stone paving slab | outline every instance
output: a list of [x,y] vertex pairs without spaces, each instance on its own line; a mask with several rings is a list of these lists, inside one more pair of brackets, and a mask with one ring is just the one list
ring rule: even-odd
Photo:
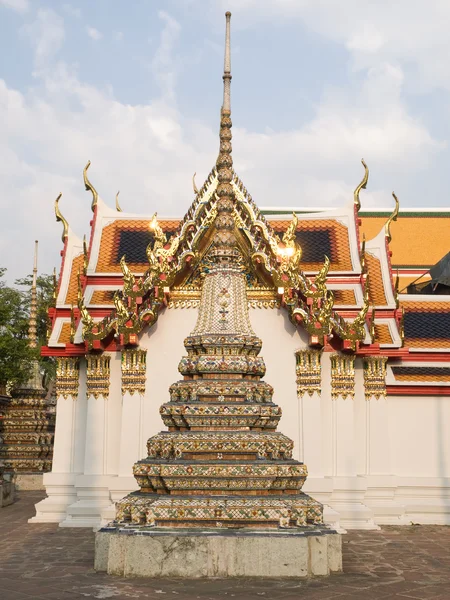
[[41,491],[19,492],[16,504],[0,509],[0,600],[45,600],[99,599],[204,600],[335,600],[450,600],[450,527],[440,526],[383,527],[381,531],[353,531],[343,537],[344,573],[300,582],[289,580],[161,580],[125,579],[95,572],[93,568],[94,554],[94,535],[91,530],[58,528],[55,524],[28,524],[26,520],[34,514],[34,506],[43,496]]

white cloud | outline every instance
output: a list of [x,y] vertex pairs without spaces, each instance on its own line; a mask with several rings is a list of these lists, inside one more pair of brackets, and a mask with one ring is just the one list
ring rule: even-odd
[[[131,105],[118,101],[111,90],[100,89],[86,83],[58,57],[64,38],[64,22],[52,11],[39,10],[34,22],[24,29],[35,50],[37,86],[25,92],[14,90],[0,79],[0,176],[1,181],[0,210],[7,226],[0,237],[0,254],[3,263],[19,276],[30,270],[33,239],[41,240],[40,268],[48,272],[59,262],[61,226],[54,221],[53,200],[62,191],[61,210],[79,236],[89,232],[90,200],[83,187],[81,171],[89,158],[92,162],[90,177],[103,199],[113,207],[116,190],[121,189],[121,206],[126,211],[150,214],[157,210],[160,215],[183,215],[192,199],[191,178],[195,170],[199,187],[215,161],[218,145],[217,127],[211,129],[202,122],[189,120],[177,107],[175,88],[179,60],[176,51],[181,25],[164,11],[159,15],[163,23],[159,44],[152,61],[152,72],[160,86],[160,96],[149,103]],[[376,61],[367,60],[363,81],[353,82],[348,89],[333,88],[326,91],[309,122],[296,129],[285,131],[250,131],[235,121],[233,140],[235,168],[260,206],[339,206],[351,200],[354,187],[361,179],[360,157],[365,158],[371,170],[369,190],[362,195],[363,206],[392,206],[391,189],[394,183],[403,206],[422,204],[419,197],[404,198],[401,193],[410,178],[437,158],[445,146],[432,136],[423,123],[411,116],[404,101],[405,71],[402,62],[383,56],[387,38],[385,29],[375,25],[360,36],[355,29],[341,41],[352,46],[351,52],[378,56]],[[211,105],[210,114],[218,114],[218,106]],[[12,252],[19,240],[22,253]],[[293,10],[294,3],[286,0],[284,4]]]
[[66,3],[67,4],[63,4],[63,10],[70,16],[79,19],[81,16],[81,10],[78,8],[73,6],[73,5]]
[[175,97],[175,88],[177,72],[176,63],[174,59],[173,52],[180,33],[181,27],[179,23],[165,11],[159,11],[158,16],[164,22],[164,26],[161,32],[160,42],[151,64],[152,71],[160,86],[162,95],[166,101],[173,101]]
[[57,54],[63,43],[65,35],[64,24],[63,19],[51,9],[39,9],[35,20],[21,28],[21,32],[28,38],[34,49],[34,59],[35,67],[39,70],[45,67],[50,59]]
[[412,2],[408,0],[346,0],[342,3],[334,0],[243,0],[221,0],[221,9],[233,11],[233,28],[257,27],[261,20],[272,22],[288,21],[292,24],[297,20],[313,31],[347,48],[350,53],[354,66],[359,69],[365,69],[383,62],[398,62],[416,66],[416,85],[450,89],[450,72],[445,57],[450,56],[450,37],[447,32],[450,19],[450,3],[446,0],[429,0],[422,2]]
[[86,31],[88,35],[92,40],[97,41],[101,40],[103,38],[103,34],[100,31],[93,27],[88,26],[87,28],[86,26]]
[[28,11],[29,9],[29,4],[28,0],[0,0],[0,6],[3,6],[7,8],[10,8],[20,13],[24,13]]

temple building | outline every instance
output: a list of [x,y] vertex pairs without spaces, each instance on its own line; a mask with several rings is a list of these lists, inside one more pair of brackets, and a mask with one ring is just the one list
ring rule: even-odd
[[[49,393],[43,386],[43,379],[39,366],[38,359],[31,361],[29,377],[25,383],[11,390],[11,397],[4,403],[2,419],[0,423],[0,463],[4,473],[12,476],[17,488],[22,490],[43,489],[43,474],[51,470],[52,464],[53,443],[55,424],[55,414],[49,398]],[[36,240],[31,297],[29,332],[28,336],[30,348],[38,348],[37,325],[37,252],[38,244]]]
[[[362,205],[370,171],[364,161],[361,181],[345,206],[305,212],[298,197],[295,208],[259,208],[235,171],[231,157],[230,72],[226,58],[218,160],[199,190],[194,186],[194,196],[183,219],[157,217],[155,205],[147,215],[132,214],[104,203],[90,180],[89,161],[84,170],[84,184],[92,199],[93,216],[89,239],[78,237],[60,212],[60,195],[55,202],[56,219],[63,224],[63,249],[56,304],[50,311],[51,333],[43,354],[57,358],[57,410],[53,468],[44,478],[47,497],[38,504],[32,522],[56,522],[65,527],[99,526],[116,518],[125,521],[194,525],[197,517],[211,523],[235,522],[232,494],[243,488],[260,501],[254,515],[245,502],[237,508],[247,525],[261,521],[261,506],[269,507],[266,525],[281,526],[325,521],[339,531],[349,528],[375,529],[381,524],[450,523],[450,440],[445,430],[450,421],[450,296],[445,294],[407,294],[412,283],[434,279],[429,270],[449,251],[450,211],[401,211],[394,193],[392,212],[364,212]],[[229,513],[218,512],[211,502],[182,501],[189,493],[194,497],[227,495]],[[162,419],[170,431],[159,433]],[[184,379],[175,382],[178,369]]]

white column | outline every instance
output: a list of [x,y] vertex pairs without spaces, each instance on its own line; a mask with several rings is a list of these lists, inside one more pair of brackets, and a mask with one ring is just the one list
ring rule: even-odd
[[85,416],[85,400],[86,392],[83,365],[79,370],[80,365],[77,358],[71,357],[58,359],[57,378],[57,387],[61,392],[57,398],[55,432],[53,453],[52,472],[44,474],[43,480],[46,490],[47,497],[36,505],[36,515],[28,521],[32,523],[55,522],[59,523],[65,519],[68,506],[76,500],[75,479],[79,467],[75,458],[82,448],[83,442],[79,440],[79,431],[84,428]]
[[[84,457],[84,465],[82,474],[78,474],[75,479],[76,499],[67,509],[67,517],[60,523],[60,527],[96,527],[100,525],[100,517],[102,509],[110,504],[109,487],[110,477],[107,473],[107,453],[109,398],[111,384],[110,365],[113,360],[111,354],[105,353],[101,355],[88,355],[87,360],[87,404]],[[81,465],[82,457],[81,451],[77,458]]]
[[[113,441],[118,452],[117,461],[117,472],[118,476],[111,480],[110,491],[112,504],[102,511],[102,523],[112,520],[115,515],[115,503],[129,493],[139,488],[132,474],[133,464],[146,456],[144,448],[147,441],[143,439],[143,424],[146,369],[146,350],[136,349],[122,351],[122,369],[118,375],[121,379],[115,387],[115,391],[120,393],[120,426]],[[115,376],[114,381],[118,381]]]
[[370,507],[374,514],[375,523],[386,524],[403,524],[403,516],[406,508],[395,498],[397,486],[397,479],[393,472],[391,465],[390,451],[389,419],[387,401],[385,396],[376,397],[370,395],[366,400],[366,429],[367,433],[366,446],[366,467],[367,489],[365,496],[365,503]]

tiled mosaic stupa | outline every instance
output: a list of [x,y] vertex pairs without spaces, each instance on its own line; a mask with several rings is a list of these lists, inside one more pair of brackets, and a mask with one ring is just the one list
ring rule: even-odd
[[300,491],[308,473],[306,466],[292,458],[293,441],[276,430],[282,411],[272,400],[273,388],[262,380],[266,367],[260,354],[262,342],[254,332],[249,319],[243,258],[235,236],[236,228],[234,213],[235,199],[232,184],[233,173],[231,150],[229,22],[231,16],[227,12],[227,26],[224,83],[224,100],[221,113],[220,150],[216,165],[219,183],[217,190],[218,200],[212,242],[207,256],[209,265],[204,277],[197,323],[192,333],[185,341],[187,355],[182,358],[178,369],[184,378],[170,387],[170,401],[162,405],[160,413],[168,430],[151,437],[147,443],[148,457],[134,464],[134,474],[141,490],[129,495],[117,504],[116,522],[137,526],[200,527],[240,527],[271,528],[300,527],[322,523],[322,505]]
[[[29,366],[29,376],[26,382],[11,391],[11,398],[4,410],[4,416],[0,433],[0,459],[5,473],[14,474],[18,486],[24,490],[42,487],[42,474],[51,470],[52,464],[54,430],[55,426],[55,416],[51,411],[47,397],[48,395],[42,384],[42,377],[37,359],[33,359]],[[36,242],[34,262],[29,329],[29,346],[35,349],[38,345],[37,332],[37,292],[36,288],[37,272],[37,242]]]

